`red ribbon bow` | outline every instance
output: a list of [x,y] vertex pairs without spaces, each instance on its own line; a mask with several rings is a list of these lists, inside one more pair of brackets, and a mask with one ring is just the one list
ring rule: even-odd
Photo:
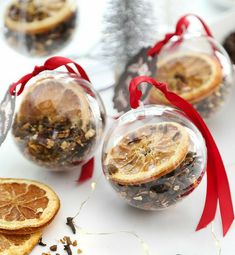
[[[150,49],[149,50],[147,54],[152,57],[156,54],[159,54],[163,47],[165,45],[175,36],[180,36],[184,34],[184,33],[188,28],[190,24],[190,23],[187,18],[190,16],[196,17],[201,23],[208,37],[213,37],[211,32],[210,30],[204,21],[198,16],[194,14],[186,14],[179,19],[176,25],[176,29],[175,32],[166,34],[164,39],[158,42]],[[181,41],[182,43],[182,38],[180,38],[180,39],[176,41],[174,45],[178,45]]]
[[[51,70],[51,71],[63,66],[66,68],[69,73],[78,74],[84,79],[90,82],[89,78],[84,69],[78,64],[70,59],[64,57],[54,56],[56,57],[52,57],[45,61],[44,65],[40,66],[35,66],[34,71],[24,76],[15,83],[14,82],[10,88],[10,94],[14,96],[16,92],[16,88],[20,85],[20,89],[18,90],[17,95],[18,96],[24,91],[25,87],[29,80],[36,76],[40,73],[47,70]],[[92,177],[94,168],[94,157],[84,164],[83,164],[80,176],[78,180],[78,182],[83,182],[87,180]],[[76,68],[77,72],[74,71],[72,67],[69,66],[69,64],[73,64]]]
[[232,201],[229,184],[225,169],[220,153],[214,140],[208,128],[203,120],[199,114],[192,105],[182,98],[176,94],[168,90],[166,84],[158,82],[151,78],[144,76],[133,78],[129,86],[130,96],[130,104],[132,108],[137,108],[139,105],[139,101],[142,95],[142,91],[138,90],[138,86],[142,83],[148,83],[154,86],[162,92],[165,96],[171,103],[173,105],[183,111],[188,117],[197,127],[201,132],[205,140],[207,148],[207,155],[208,159],[207,164],[207,191],[205,204],[202,216],[196,230],[199,230],[207,226],[210,222],[214,220],[216,212],[217,206],[218,201],[219,203],[221,216],[223,229],[223,235],[225,236],[231,225],[234,219],[234,214]]

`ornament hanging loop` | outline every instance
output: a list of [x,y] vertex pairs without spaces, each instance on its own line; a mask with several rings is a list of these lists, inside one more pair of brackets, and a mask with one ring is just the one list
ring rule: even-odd
[[212,37],[213,39],[213,35],[205,21],[199,16],[195,14],[190,14],[192,13],[188,14],[187,14],[181,17],[177,23],[178,26],[179,24],[179,26],[185,23],[185,22],[189,25],[186,28],[186,32],[188,28],[190,24],[190,23],[187,19],[187,18],[192,17],[196,18],[201,24],[202,26],[204,31],[208,37]]
[[142,103],[141,101],[142,91],[138,89],[138,87],[141,83],[145,83],[147,82],[163,92],[165,91],[169,91],[167,90],[167,86],[165,83],[159,82],[158,82],[152,78],[144,76],[140,76],[132,79],[129,87],[130,97],[130,106],[134,109],[135,109],[141,105]]
[[[76,73],[80,75],[81,77],[89,82],[90,82],[89,78],[85,71],[80,65],[68,58],[62,57],[52,57],[45,61],[44,65],[40,66],[35,66],[33,71],[31,73],[27,74],[20,79],[16,82],[12,84],[9,91],[11,95],[15,95],[19,96],[24,90],[26,85],[32,78],[36,76],[40,73],[47,70],[51,71],[63,66],[66,68],[69,73],[76,74]],[[75,66],[76,72],[71,67],[67,64],[72,64]],[[20,87],[18,91],[16,91],[16,90],[19,85]]]
[[38,75],[40,73],[45,70],[45,67],[43,66],[35,66],[33,71],[32,74],[34,76]]
[[[191,16],[196,18],[201,24],[207,36],[213,38],[213,36],[209,28],[202,18],[195,14],[186,14],[179,19],[176,25],[176,27],[175,32],[166,34],[164,39],[160,41],[157,42],[148,52],[148,56],[152,56],[152,58],[155,54],[159,54],[164,46],[165,45],[175,36],[181,36],[185,34],[185,32],[187,32],[190,25],[189,19],[187,18]],[[181,38],[178,40],[177,40],[173,46],[177,45],[181,43],[183,39]]]
[[[52,57],[46,60],[44,64],[41,66],[35,66],[32,72],[27,74],[20,78],[17,82],[13,83],[9,89],[9,92],[11,95],[18,96],[24,91],[25,87],[30,80],[38,75],[44,71],[52,71],[58,69],[56,68],[64,67],[67,71],[68,73],[77,75],[78,76],[89,82],[90,82],[89,78],[84,69],[77,63],[68,58],[56,56],[57,57]],[[78,182],[81,183],[91,178],[94,170],[94,158],[90,158],[87,162],[83,162],[83,161],[77,163],[82,164],[80,178],[79,176]]]

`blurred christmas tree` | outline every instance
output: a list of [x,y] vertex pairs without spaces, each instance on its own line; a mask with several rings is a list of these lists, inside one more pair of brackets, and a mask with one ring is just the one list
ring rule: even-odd
[[108,62],[116,67],[120,63],[123,67],[130,58],[136,54],[142,47],[151,45],[155,42],[156,38],[156,20],[154,16],[154,12],[152,4],[149,0],[109,0],[108,4],[107,13],[104,17],[104,26],[102,44],[103,51],[103,55]]

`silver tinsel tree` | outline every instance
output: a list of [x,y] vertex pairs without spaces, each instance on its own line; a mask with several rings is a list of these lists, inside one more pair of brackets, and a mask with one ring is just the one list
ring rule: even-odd
[[102,44],[103,51],[103,55],[110,64],[115,65],[125,65],[129,58],[136,54],[143,46],[148,46],[154,43],[156,39],[156,20],[154,16],[154,12],[152,4],[149,0],[109,0],[108,5],[104,19],[104,26]]

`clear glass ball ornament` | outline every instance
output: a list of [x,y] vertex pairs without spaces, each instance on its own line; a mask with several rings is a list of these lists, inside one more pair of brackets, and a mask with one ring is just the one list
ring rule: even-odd
[[[182,97],[193,105],[203,118],[209,118],[218,112],[227,100],[234,82],[234,78],[233,67],[229,57],[221,44],[211,37],[198,34],[189,33],[182,36],[175,36],[165,45],[163,47],[159,55],[157,66],[158,67],[157,76],[155,77],[158,81],[167,83],[169,89]],[[149,94],[148,102],[168,105],[169,103],[161,93],[154,88],[152,88]]]
[[114,123],[105,139],[102,156],[102,164],[104,173],[108,181],[119,195],[130,205],[145,210],[158,210],[167,208],[175,204],[191,193],[200,183],[205,172],[207,159],[207,152],[204,140],[201,134],[194,124],[179,110],[167,106],[153,105],[148,105],[128,112],[123,115]]
[[51,55],[65,47],[73,36],[76,29],[78,12],[77,9],[77,4],[75,0],[10,0],[5,8],[4,17],[4,36],[7,42],[12,48],[25,55],[39,57]]
[[90,159],[94,154],[102,138],[104,132],[106,115],[103,103],[97,92],[93,89],[91,84],[82,78],[70,73],[52,71],[48,71],[40,74],[31,80],[29,86],[25,91],[18,111],[15,116],[12,131],[16,143],[23,155],[32,161],[36,164],[55,171],[71,170]]

